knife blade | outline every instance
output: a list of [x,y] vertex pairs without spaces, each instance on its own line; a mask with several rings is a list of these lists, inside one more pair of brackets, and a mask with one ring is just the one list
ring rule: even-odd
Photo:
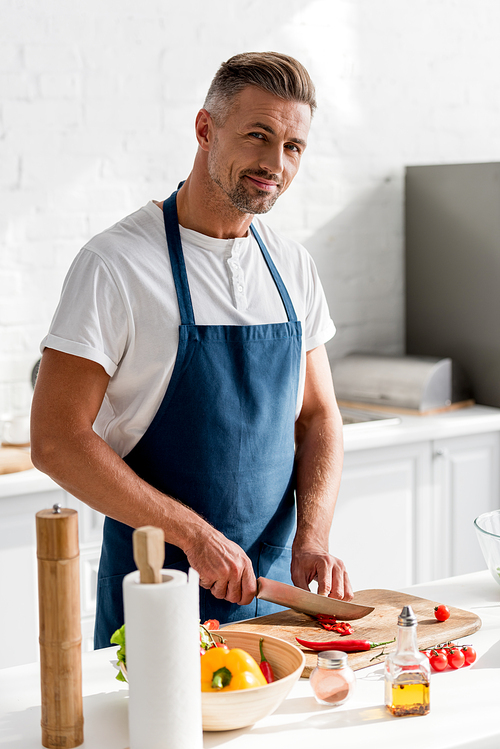
[[373,611],[374,607],[365,606],[323,596],[289,585],[260,576],[257,580],[257,598],[271,602],[310,615],[324,614],[333,615],[344,620],[353,620],[362,618]]

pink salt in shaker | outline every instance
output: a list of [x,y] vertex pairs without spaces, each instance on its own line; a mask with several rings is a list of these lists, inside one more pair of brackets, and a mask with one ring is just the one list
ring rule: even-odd
[[354,690],[356,678],[353,671],[347,661],[347,653],[331,650],[318,653],[317,665],[311,673],[309,678],[312,689],[316,699],[319,704],[331,706],[340,705],[346,701]]

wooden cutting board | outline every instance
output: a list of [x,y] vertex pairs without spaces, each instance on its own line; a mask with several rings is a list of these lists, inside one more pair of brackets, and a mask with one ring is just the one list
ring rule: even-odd
[[[353,628],[353,633],[344,639],[366,639],[372,642],[386,642],[396,637],[398,616],[405,605],[411,606],[418,620],[417,631],[418,645],[420,649],[428,648],[472,634],[481,628],[481,621],[477,614],[450,606],[450,618],[445,622],[438,622],[434,615],[434,607],[441,603],[390,590],[374,589],[355,592],[353,603],[375,606],[374,611],[365,617],[350,623]],[[288,609],[277,613],[229,625],[223,629],[257,632],[280,638],[300,647],[303,651],[306,658],[306,664],[302,676],[307,677],[317,663],[317,653],[299,646],[295,638],[323,641],[342,638],[336,633],[328,632],[319,626],[313,617]],[[353,670],[358,670],[384,661],[384,655],[395,649],[395,642],[385,647],[348,655],[348,660]]]
[[13,447],[2,447],[0,449],[0,474],[6,474],[18,472],[31,469],[33,465],[31,461],[29,452],[24,450]]

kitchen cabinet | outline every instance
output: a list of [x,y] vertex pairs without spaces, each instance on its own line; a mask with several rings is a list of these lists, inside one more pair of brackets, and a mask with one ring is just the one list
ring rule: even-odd
[[430,572],[421,558],[421,539],[431,518],[430,445],[425,443],[367,450],[353,453],[346,452],[340,491],[330,538],[330,552],[345,562],[354,589],[377,588],[399,588],[407,586]]
[[77,510],[79,517],[80,565],[81,611],[82,635],[82,650],[85,652],[93,650],[94,626],[97,586],[97,577],[102,539],[104,516],[64,491],[66,506]]
[[494,433],[437,440],[432,443],[433,505],[435,509],[432,531],[433,554],[434,560],[432,580],[481,570],[486,567],[476,535],[473,522],[478,515],[500,507],[499,476],[500,433]]
[[499,507],[499,476],[500,432],[495,431],[405,444],[390,444],[383,447],[346,451],[341,486],[330,537],[330,552],[344,561],[355,589],[387,587],[393,589],[445,577],[483,570],[485,566],[472,522],[479,514]]
[[[27,487],[26,493],[1,497],[0,503],[0,594],[1,598],[0,633],[0,667],[6,667],[38,660],[38,607],[35,514],[40,510],[62,501],[62,490],[45,486],[43,491],[38,487]],[[12,476],[2,477],[2,482]]]
[[0,669],[39,660],[38,631],[38,595],[35,516],[38,511],[52,507],[56,503],[78,510],[80,551],[80,571],[82,634],[82,650],[87,651],[93,649],[96,580],[102,533],[102,516],[74,498],[45,476],[34,470],[0,476],[0,599],[1,603],[0,626]]

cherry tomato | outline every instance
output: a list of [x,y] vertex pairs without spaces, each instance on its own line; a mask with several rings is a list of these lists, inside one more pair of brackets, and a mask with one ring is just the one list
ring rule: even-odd
[[465,661],[465,656],[463,652],[458,648],[450,648],[448,655],[448,664],[451,668],[455,669],[459,669],[464,665]]
[[436,671],[442,671],[446,669],[448,665],[448,659],[446,655],[441,652],[431,651],[431,654],[429,658],[429,662],[432,669]]
[[445,652],[443,648],[440,646],[435,646],[437,647],[432,647],[420,652],[424,652],[429,658],[434,654],[438,653]]
[[439,647],[441,648],[435,648],[430,651],[432,652],[436,652],[439,654],[443,654],[447,659],[448,654],[448,650],[444,647]]
[[215,619],[209,619],[204,622],[203,625],[205,628],[212,631],[217,630],[220,628],[219,621]]
[[447,620],[450,616],[450,612],[447,606],[442,604],[434,608],[435,618],[439,621],[443,622]]
[[470,646],[466,645],[466,646],[461,647],[461,650],[464,655],[465,661],[465,665],[470,665],[475,662],[476,658],[476,651]]

